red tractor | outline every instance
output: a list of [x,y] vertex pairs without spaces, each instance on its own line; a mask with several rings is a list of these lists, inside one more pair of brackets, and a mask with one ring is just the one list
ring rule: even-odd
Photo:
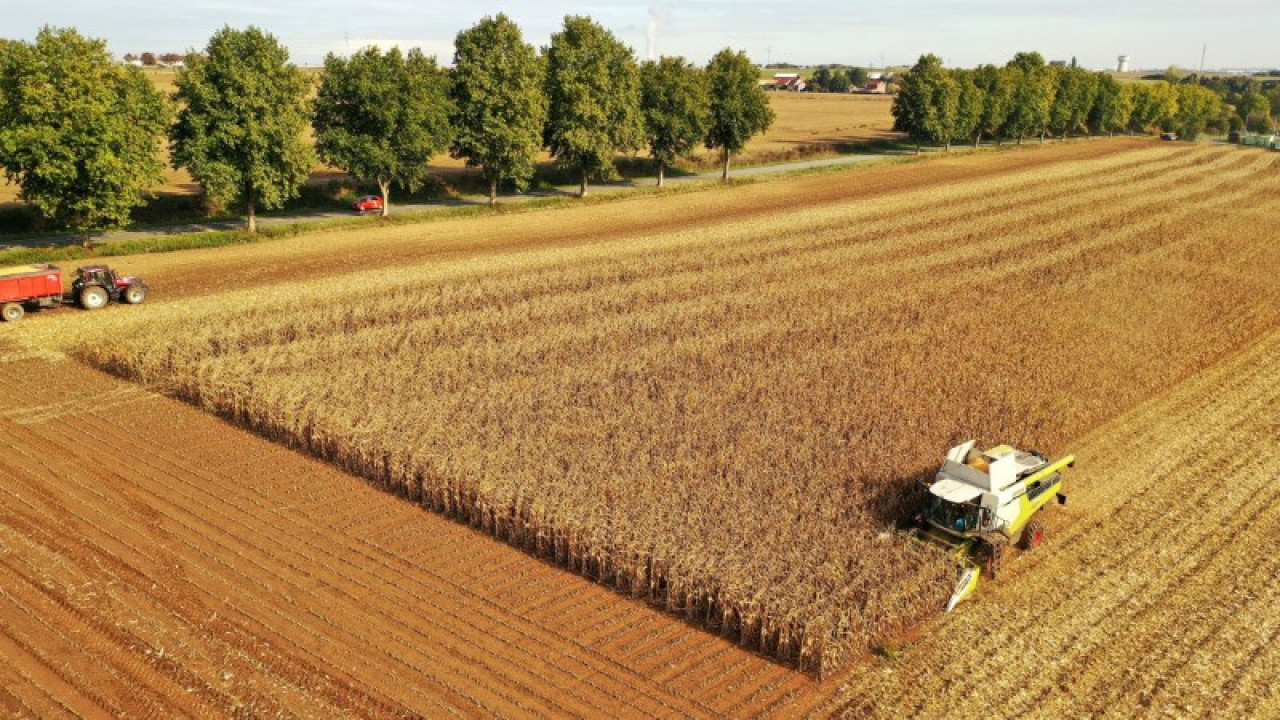
[[93,265],[77,268],[70,295],[63,295],[62,270],[55,265],[28,265],[0,269],[0,317],[9,322],[20,320],[27,310],[67,303],[74,303],[91,310],[100,308],[112,301],[138,304],[145,300],[148,287],[140,278],[120,275],[105,265]]
[[71,298],[84,308],[90,310],[101,308],[109,302],[124,302],[128,304],[139,304],[144,301],[149,288],[145,282],[135,276],[121,276],[106,265],[91,265],[78,268],[72,284]]

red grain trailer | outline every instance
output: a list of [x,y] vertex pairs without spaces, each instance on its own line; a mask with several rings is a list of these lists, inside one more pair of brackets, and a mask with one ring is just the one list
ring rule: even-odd
[[5,321],[12,322],[22,318],[27,307],[48,306],[61,302],[63,294],[62,273],[61,269],[53,265],[26,265],[0,268],[0,315]]

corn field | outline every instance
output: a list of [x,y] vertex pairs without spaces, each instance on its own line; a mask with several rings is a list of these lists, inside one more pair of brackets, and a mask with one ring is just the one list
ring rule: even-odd
[[[1275,154],[1162,146],[968,182],[651,235],[629,236],[569,249],[518,252],[227,293],[146,308],[77,343],[81,358],[174,394],[572,570],[685,616],[742,644],[822,676],[941,609],[952,587],[953,567],[889,532],[918,508],[917,478],[933,472],[947,447],[970,438],[1069,453],[1071,439],[1223,356],[1280,319],[1277,245],[1231,222],[1233,205],[1264,202],[1280,189]],[[831,183],[855,183],[855,174],[831,174]]]

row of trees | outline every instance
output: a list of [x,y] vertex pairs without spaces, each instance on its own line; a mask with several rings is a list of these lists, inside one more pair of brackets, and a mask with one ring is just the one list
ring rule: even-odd
[[[576,172],[584,197],[590,180],[612,174],[615,155],[647,147],[658,165],[660,186],[667,166],[701,146],[720,151],[724,178],[732,156],[773,122],[773,114],[757,81],[757,68],[744,53],[723,49],[704,70],[676,57],[638,64],[631,50],[589,18],[569,16],[541,54],[523,40],[519,27],[501,13],[457,34],[452,70],[416,50],[366,48],[348,58],[328,55],[317,89],[311,78],[289,62],[287,49],[259,28],[218,30],[202,52],[186,55],[172,99],[162,95],[138,68],[113,63],[103,41],[84,38],[73,30],[42,29],[34,43],[0,41],[0,168],[22,188],[21,197],[49,218],[88,237],[92,230],[120,226],[162,175],[159,148],[167,137],[174,167],[187,169],[212,199],[224,205],[243,204],[251,232],[257,208],[276,209],[296,194],[319,158],[364,181],[376,183],[388,201],[393,184],[415,190],[426,178],[430,159],[446,151],[481,171],[493,204],[501,181],[522,189],[531,181],[539,152],[546,148],[559,165]],[[308,125],[315,131],[314,147],[303,139]]]
[[1098,133],[1112,134],[1119,131],[1173,130],[1185,137],[1193,137],[1224,115],[1219,95],[1197,84],[1121,83],[1108,73],[1095,73],[1078,68],[1049,66],[1039,53],[1019,53],[1003,67],[985,65],[973,70],[947,69],[936,55],[925,55],[902,77],[892,110],[896,129],[907,133],[919,146],[926,143],[950,148],[953,141],[970,141],[976,146],[985,136],[999,143],[1009,139],[1020,143],[1026,138]]
[[811,91],[838,93],[848,92],[852,88],[864,87],[869,81],[869,74],[866,69],[859,67],[820,66],[814,72],[809,80],[808,87]]
[[1231,130],[1245,130],[1262,133],[1270,132],[1276,127],[1276,118],[1280,113],[1280,82],[1273,80],[1261,80],[1257,77],[1243,76],[1201,76],[1192,74],[1185,77],[1181,82],[1201,85],[1218,94],[1223,100],[1228,110],[1227,125]]

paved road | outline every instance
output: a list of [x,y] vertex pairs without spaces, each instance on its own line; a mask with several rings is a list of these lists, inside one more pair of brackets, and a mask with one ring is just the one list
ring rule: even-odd
[[[108,232],[94,236],[94,243],[111,242],[164,235],[238,229],[244,226],[243,220],[222,220],[206,222],[158,226]],[[889,152],[884,154],[846,155],[803,161],[730,169],[730,178],[736,178],[868,162],[903,153]],[[259,227],[345,218],[358,221],[350,211],[301,211],[294,213],[258,217]],[[390,211],[394,214],[416,213],[451,207],[487,204],[486,196],[466,196],[461,198],[410,204],[393,204]],[[8,240],[0,239],[0,250],[19,247],[50,247],[80,243],[78,235]],[[592,184],[589,189],[592,194],[611,194],[654,185],[656,178]],[[500,196],[498,202],[519,202],[541,197],[576,195],[577,186],[563,186],[553,190]],[[721,172],[717,171],[669,177],[665,181],[668,186],[719,179]],[[377,217],[375,213],[365,217]]]

